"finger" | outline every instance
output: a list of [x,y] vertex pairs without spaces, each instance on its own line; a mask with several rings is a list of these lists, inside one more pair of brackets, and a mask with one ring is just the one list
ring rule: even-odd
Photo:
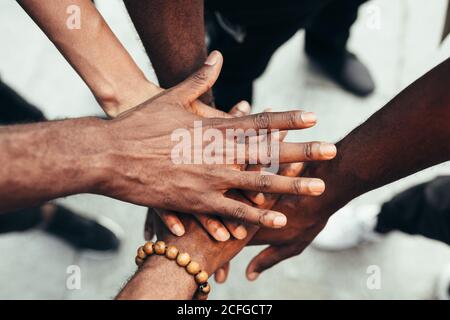
[[279,163],[288,163],[308,161],[324,161],[333,159],[337,153],[337,149],[335,145],[330,143],[324,142],[293,143],[280,142],[279,147]]
[[[256,143],[254,140],[250,139],[246,146],[246,162],[252,164],[262,163],[264,164],[277,162],[280,163],[289,163],[311,161],[325,161],[333,159],[337,153],[336,145],[330,143],[322,142],[292,143],[269,141],[263,141],[263,143]],[[242,152],[237,152],[238,161],[242,163]],[[228,148],[225,154],[229,154]]]
[[292,130],[309,128],[315,125],[317,121],[316,115],[312,112],[294,111],[289,111],[287,112],[268,112],[237,118],[225,119],[214,118],[207,122],[210,126],[219,129],[242,129],[244,130],[253,129],[257,131],[265,129],[268,130]]
[[[274,194],[266,194],[259,192],[247,191],[243,193],[245,193],[246,197],[254,203],[259,206],[271,207],[279,199],[280,195]],[[300,174],[304,167],[304,163],[300,162],[298,163],[294,163],[286,165],[282,165],[280,168],[279,175],[289,177],[296,177]]]
[[181,102],[185,104],[191,104],[201,96],[212,88],[220,73],[223,63],[223,58],[220,52],[214,50],[209,56],[202,67],[187,79],[172,89],[168,90],[167,98],[168,97],[176,98],[178,100],[182,99]]
[[208,215],[195,215],[196,218],[208,233],[216,240],[222,242],[226,241],[230,239],[230,233],[221,221],[221,220],[212,216]]
[[245,226],[241,223],[227,219],[223,219],[223,223],[228,230],[235,239],[241,240],[245,239],[247,236],[247,231]]
[[220,110],[207,105],[199,100],[196,100],[196,101],[192,103],[192,112],[197,115],[204,118],[232,118],[232,116]]
[[215,281],[220,284],[225,282],[227,279],[229,273],[230,263],[231,262],[227,262],[226,264],[217,270],[214,276],[215,277]]
[[247,267],[246,272],[247,279],[251,281],[255,281],[262,272],[272,267],[278,263],[286,259],[296,255],[300,254],[302,250],[301,250],[295,245],[288,246],[270,246],[266,248],[253,258]]
[[224,182],[227,188],[231,188],[243,190],[247,190],[267,193],[288,194],[298,195],[317,196],[321,195],[325,190],[325,184],[322,179],[312,178],[295,178],[263,173],[231,171],[226,177]]
[[181,237],[185,234],[185,230],[184,226],[181,221],[178,217],[177,214],[171,211],[159,209],[155,210],[161,219],[164,224],[170,231],[172,233],[177,236]]
[[146,220],[144,226],[144,238],[146,241],[150,241],[154,236],[155,232],[153,223],[156,213],[153,208],[149,208],[149,209],[146,216]]
[[221,197],[214,202],[212,204],[216,213],[226,218],[234,219],[252,224],[265,226],[265,227],[277,229],[285,226],[287,222],[286,216],[282,213],[270,210],[255,208],[245,203],[235,200],[230,199],[225,197]]
[[234,117],[241,117],[249,115],[251,112],[251,108],[250,104],[246,101],[242,101],[238,103],[230,110],[229,115],[230,115]]
[[[253,202],[254,204],[262,206],[263,205],[265,201],[265,197],[263,193],[256,192],[252,191],[244,191],[244,196],[245,194],[246,198]],[[246,169],[246,171],[254,171],[258,172],[265,171],[265,167],[261,165],[248,165]],[[284,141],[288,133],[287,131],[281,131],[279,135],[279,139],[280,141]],[[291,164],[287,165],[282,165],[280,168],[280,175],[287,176],[289,176],[285,174],[283,174],[283,169],[284,171],[286,167],[293,165],[294,164]],[[271,112],[271,109],[265,109],[265,112]]]
[[250,114],[251,108],[247,101],[242,101],[237,104],[231,109],[229,113],[226,113],[218,109],[213,108],[205,104],[201,100],[197,100],[192,103],[192,111],[197,115],[206,118],[228,118],[244,116]]

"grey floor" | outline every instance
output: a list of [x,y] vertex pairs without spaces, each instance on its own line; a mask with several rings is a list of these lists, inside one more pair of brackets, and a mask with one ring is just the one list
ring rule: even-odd
[[[450,54],[450,41],[438,46],[444,17],[445,0],[375,0],[361,8],[360,18],[352,31],[350,47],[370,66],[378,86],[375,94],[369,99],[354,98],[325,79],[309,65],[302,52],[303,36],[301,31],[275,54],[267,71],[257,83],[255,107],[257,111],[269,106],[277,110],[299,108],[314,111],[319,115],[320,122],[315,129],[289,136],[293,140],[306,140],[315,139],[336,141],[382,106],[408,84]],[[309,249],[302,255],[292,259],[267,272],[256,283],[248,283],[244,277],[245,264],[260,248],[245,249],[233,262],[231,277],[227,284],[215,287],[213,299],[432,299],[437,274],[450,260],[450,250],[445,245],[418,237],[392,234],[380,242],[339,253],[330,254]],[[75,251],[64,244],[38,231],[0,236],[0,299],[108,299],[114,296],[123,283],[134,272],[133,259],[136,246],[143,241],[142,228],[145,212],[144,208],[93,195],[77,195],[59,201],[87,215],[107,215],[122,225],[126,234],[120,253],[109,258],[99,259]],[[14,1],[0,1],[0,73],[4,81],[8,82],[32,102],[41,107],[51,119],[100,114],[100,109],[80,79]],[[119,0],[98,1],[104,15],[120,38],[150,78],[154,79],[151,68]],[[441,174],[450,174],[450,167],[448,163],[430,169],[365,195],[354,201],[360,204],[379,203],[405,188]],[[81,267],[82,281],[80,290],[66,290],[67,268],[70,264]],[[376,264],[381,270],[381,290],[367,289],[367,267]]]

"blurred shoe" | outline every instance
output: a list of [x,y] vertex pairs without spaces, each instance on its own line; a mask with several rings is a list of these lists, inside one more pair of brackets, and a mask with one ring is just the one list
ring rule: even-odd
[[307,46],[306,51],[307,55],[313,63],[317,65],[327,75],[346,90],[358,96],[364,97],[369,95],[375,91],[375,83],[367,67],[359,60],[357,56],[351,53],[346,50],[342,53],[336,53],[328,52],[324,54],[320,53],[316,50],[309,50]]
[[88,218],[75,213],[59,205],[55,206],[50,204],[45,206],[52,206],[50,217],[45,224],[44,230],[49,233],[58,237],[79,250],[93,250],[99,252],[114,252],[119,249],[123,232],[122,228],[116,223],[110,219],[104,216],[94,219]]
[[440,300],[450,300],[450,264],[448,264],[441,272],[438,278],[435,291],[435,297]]
[[339,251],[353,248],[363,243],[376,241],[382,236],[374,231],[377,223],[377,216],[380,211],[380,207],[377,205],[366,205],[364,206],[347,206],[338,211],[330,218],[326,226],[310,245],[317,249],[327,251]]

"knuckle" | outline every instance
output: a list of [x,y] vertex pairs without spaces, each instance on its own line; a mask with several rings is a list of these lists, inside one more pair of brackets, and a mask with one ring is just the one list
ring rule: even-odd
[[302,183],[302,179],[295,179],[292,183],[292,189],[294,194],[302,194],[303,188]]
[[287,113],[286,117],[287,117],[286,121],[288,124],[289,129],[293,129],[298,127],[301,120],[301,112],[299,111],[294,111]]
[[233,209],[232,214],[233,217],[240,220],[240,219],[244,219],[247,215],[247,210],[244,206],[240,205],[242,206],[238,206]]
[[260,174],[256,176],[255,182],[256,188],[260,191],[265,191],[271,187],[272,183],[270,176],[262,174]]
[[305,160],[312,160],[313,154],[313,143],[306,143],[304,147],[304,156]]
[[261,114],[257,114],[254,119],[256,129],[269,129],[271,124],[271,119],[272,121],[271,115],[268,113],[259,113]]
[[207,81],[208,77],[205,71],[197,71],[192,77],[192,82],[196,84],[197,85],[204,85]]

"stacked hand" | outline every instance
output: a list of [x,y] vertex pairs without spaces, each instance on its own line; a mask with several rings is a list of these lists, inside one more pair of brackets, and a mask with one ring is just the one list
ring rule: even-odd
[[[298,214],[300,206],[309,198],[300,196],[319,196],[325,189],[323,180],[305,177],[313,177],[308,171],[304,163],[296,163],[288,165],[282,166],[278,176],[274,175],[264,175],[268,182],[263,185],[256,182],[260,173],[256,166],[247,166],[247,173],[252,174],[255,182],[253,189],[235,185],[221,188],[221,197],[240,205],[246,210],[240,212],[239,217],[242,221],[256,223],[266,227],[284,227],[274,223],[275,217],[271,219],[271,223],[265,223],[264,215],[272,215],[272,212],[281,212],[288,216],[288,224],[284,228],[275,230],[261,229],[251,241],[251,244],[273,244],[252,261],[248,269],[248,279],[255,279],[257,274],[290,255],[298,254],[308,244],[324,225],[327,219],[320,219],[307,213]],[[244,239],[247,243],[254,233],[254,229],[248,232],[248,226],[244,226],[240,221],[231,218],[236,218],[236,212],[224,212],[211,208],[207,215],[199,214],[188,208],[188,210],[176,210],[181,212],[194,213],[195,218],[214,239],[221,241],[229,240],[231,234],[237,239]],[[216,124],[219,117],[223,119],[231,119],[235,117],[244,117],[233,121],[247,119],[250,109],[249,103],[243,102],[234,107],[229,115],[208,107],[195,99],[205,91],[200,89],[187,101],[193,101],[184,106],[186,110],[206,118],[213,118]],[[298,144],[298,150],[288,149],[290,153],[283,153],[291,162],[298,161],[330,160],[335,157],[336,151],[334,145],[317,142]],[[159,215],[161,220],[172,233],[178,236],[185,234],[186,227],[181,220],[186,218],[173,211],[161,209],[149,209],[145,230],[145,236],[147,240],[153,237],[155,216]],[[220,282],[225,280],[228,268],[228,263],[224,263],[224,268],[219,270],[216,279]],[[224,166],[234,174],[241,173],[245,166],[233,165]],[[271,207],[279,200],[273,196],[274,192],[297,195],[290,197],[282,197],[275,206],[276,210],[272,211]],[[252,205],[239,193],[228,189],[245,189],[247,198],[259,205]],[[278,178],[282,176],[289,180],[280,181],[277,191],[273,191],[273,183],[278,183],[271,178]],[[209,83],[206,73],[201,79],[209,84],[203,88],[208,89],[213,85],[213,80]],[[260,210],[258,214],[253,214],[249,207]],[[303,125],[303,129],[315,125],[315,120],[308,125]],[[184,199],[184,204],[189,207],[189,199]],[[271,118],[277,114],[266,113]],[[269,192],[268,196],[263,196],[262,192]],[[214,198],[210,196],[210,201],[214,204]],[[292,178],[297,181],[297,186],[293,182]],[[287,145],[281,143],[281,149]],[[301,172],[303,177],[297,178]],[[270,214],[262,212],[269,210]],[[218,56],[220,63],[222,57]],[[259,218],[248,218],[254,216]],[[185,236],[181,239],[187,240]]]

